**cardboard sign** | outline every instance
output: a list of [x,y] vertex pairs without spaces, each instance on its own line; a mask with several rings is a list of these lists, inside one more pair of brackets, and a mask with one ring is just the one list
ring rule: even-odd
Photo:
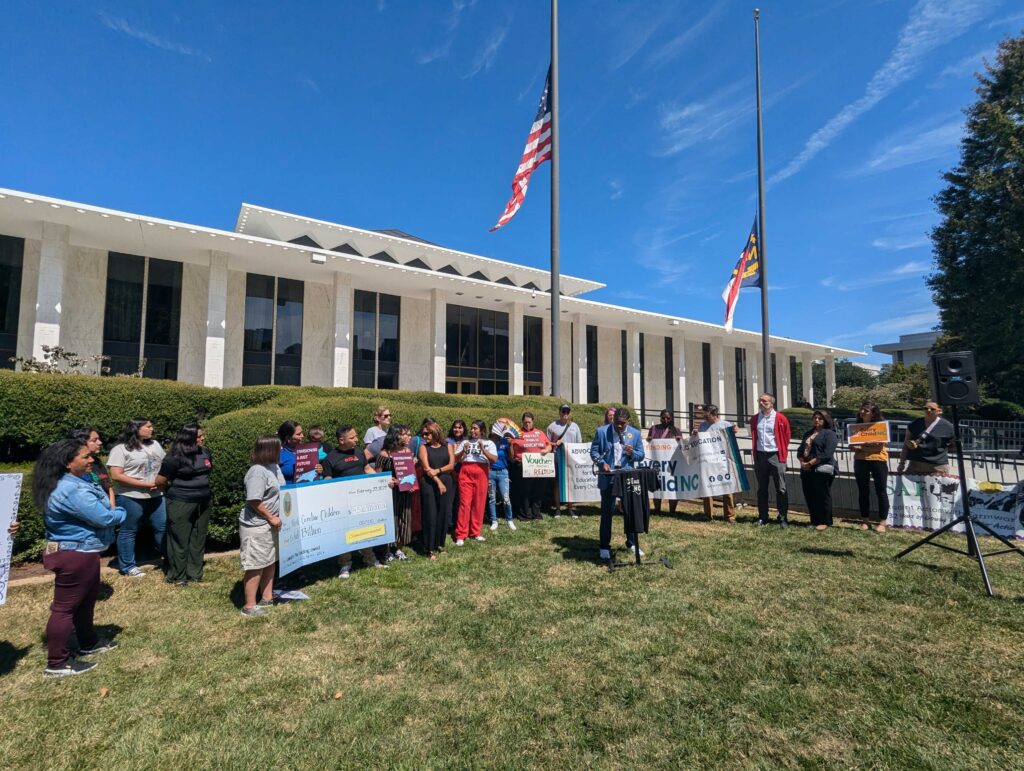
[[847,425],[847,444],[854,445],[881,443],[886,444],[890,443],[890,433],[888,420],[872,423],[856,423]]
[[538,452],[525,452],[522,456],[522,474],[523,478],[555,478],[555,471],[554,456],[552,453],[542,454]]
[[391,453],[391,457],[393,462],[395,478],[398,480],[398,489],[402,492],[412,492],[419,489],[415,470],[415,458],[410,450],[397,450]]
[[12,559],[13,537],[8,532],[8,528],[17,517],[23,476],[22,473],[0,474],[0,605],[5,603]]

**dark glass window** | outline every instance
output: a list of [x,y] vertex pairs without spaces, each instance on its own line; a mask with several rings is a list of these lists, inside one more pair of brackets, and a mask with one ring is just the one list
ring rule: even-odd
[[621,330],[620,346],[621,350],[620,355],[622,366],[621,389],[621,400],[622,404],[628,403],[628,385],[632,364],[628,356],[627,331]]
[[796,358],[792,356],[788,356],[789,377],[790,383],[791,404],[796,405],[801,401],[803,394],[802,385],[798,381],[796,368],[797,368]]
[[599,399],[599,364],[598,341],[598,330],[597,326],[587,325],[586,330],[587,381],[587,392],[586,399],[587,403],[597,403]]
[[24,239],[0,235],[0,368],[13,368],[14,363],[9,360],[16,355],[21,286],[23,269]]
[[452,305],[446,305],[446,392],[483,395],[509,394],[509,382],[508,314],[497,311]]
[[274,277],[249,273],[246,277],[245,319],[243,353],[243,385],[253,385],[270,384],[272,380],[272,350],[274,315],[275,281]]
[[736,406],[736,412],[740,417],[745,416],[747,412],[746,403],[746,349],[738,347],[734,349],[735,353],[735,366],[736,376],[735,380]]
[[284,278],[278,278],[276,312],[276,337],[274,371],[274,383],[278,385],[301,385],[301,365],[304,293],[304,281]]
[[[712,364],[711,347],[710,343],[702,343],[702,376],[703,400],[705,405],[713,403],[712,384]],[[724,405],[719,405],[719,409],[724,409]]]
[[640,382],[639,386],[640,390],[640,414],[639,421],[642,425],[645,418],[646,407],[645,390],[645,337],[644,333],[639,333],[639,351],[640,373]]
[[398,388],[399,335],[400,323],[400,297],[396,296],[355,290],[353,386],[394,390]]
[[671,337],[665,336],[664,341],[665,383],[666,391],[666,408],[670,410],[675,410],[675,405],[674,393],[675,389],[675,367],[673,359],[673,341]]
[[543,388],[543,350],[542,346],[543,328],[543,321],[540,317],[524,316],[523,338],[524,366],[524,394],[529,395],[541,395]]
[[105,364],[111,374],[129,374],[137,372],[140,356],[145,268],[145,257],[110,252],[108,256],[108,263],[103,340],[103,354],[109,358]]
[[146,362],[143,376],[158,379],[176,379],[178,354],[183,264],[176,262],[149,258],[148,270],[144,355]]

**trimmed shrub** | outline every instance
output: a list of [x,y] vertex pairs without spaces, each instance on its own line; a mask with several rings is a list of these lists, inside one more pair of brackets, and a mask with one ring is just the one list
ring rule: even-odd
[[979,418],[990,420],[1007,421],[1024,420],[1024,406],[1009,401],[1001,400],[987,401],[973,409],[973,414]]

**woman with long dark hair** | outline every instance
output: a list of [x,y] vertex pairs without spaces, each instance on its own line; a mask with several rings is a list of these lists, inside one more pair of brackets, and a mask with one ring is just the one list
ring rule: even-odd
[[167,552],[167,580],[179,586],[202,580],[203,574],[205,546],[211,506],[210,476],[212,468],[212,458],[205,446],[205,433],[198,424],[189,424],[180,428],[169,453],[163,462],[156,482],[165,492],[168,527]]
[[817,530],[824,530],[833,524],[831,490],[836,473],[834,453],[838,443],[838,438],[833,429],[833,419],[826,410],[815,410],[812,416],[813,427],[803,435],[798,453],[801,469],[800,476],[804,495],[812,523]]
[[[281,445],[280,456],[278,460],[278,464],[286,482],[290,484],[299,481],[308,481],[307,479],[295,480],[296,448],[306,442],[303,426],[295,421],[286,420],[279,427],[277,433]],[[314,469],[318,477],[323,474],[323,467],[319,462]]]
[[[462,466],[461,460],[456,458],[452,473],[452,487],[450,491],[451,499],[451,514],[445,526],[454,539],[457,513],[460,505],[459,482]],[[446,439],[454,454],[457,448],[468,436],[468,428],[466,422],[461,419],[455,419],[452,423]]]
[[55,574],[54,597],[46,630],[48,652],[45,676],[57,677],[80,674],[93,668],[95,663],[78,661],[70,657],[69,640],[72,630],[76,633],[80,656],[90,656],[117,648],[117,642],[100,640],[94,626],[94,611],[100,583],[100,554],[114,541],[114,527],[127,519],[125,509],[111,505],[109,495],[87,478],[94,463],[87,444],[71,439],[63,439],[43,449],[36,463],[32,479],[34,503],[43,514],[46,536],[43,560],[44,567]]
[[135,578],[146,575],[137,567],[135,551],[137,533],[142,519],[148,517],[153,530],[156,549],[162,558],[166,525],[166,511],[164,499],[156,480],[165,452],[159,443],[153,439],[154,428],[150,419],[138,417],[129,421],[109,455],[108,466],[115,488],[117,505],[124,508],[127,515],[117,537],[118,565],[122,575]]
[[281,525],[280,512],[280,489],[285,483],[278,461],[281,451],[281,442],[277,436],[260,436],[251,453],[251,465],[244,478],[245,504],[239,517],[240,561],[244,571],[243,582],[244,603],[241,614],[249,617],[263,615],[265,608],[273,605],[273,581],[278,555],[278,536]]
[[[863,520],[861,528],[868,531],[871,522],[875,522],[877,532],[882,533],[886,532],[886,522],[889,512],[889,500],[887,488],[888,466],[888,450],[885,443],[867,443],[854,446],[854,474],[857,486],[860,513]],[[884,420],[878,405],[872,402],[864,402],[859,409],[857,423],[876,423]],[[877,520],[870,517],[870,488],[873,479],[878,508]]]
[[455,528],[456,546],[462,546],[467,538],[482,542],[486,539],[481,532],[487,500],[490,464],[497,461],[497,449],[494,443],[486,438],[486,424],[481,420],[474,420],[471,425],[469,437],[455,447],[455,459],[462,464],[462,469],[456,485],[460,488],[460,500]]
[[[395,541],[387,559],[407,559],[403,549],[408,546],[412,538],[412,527],[411,518],[413,491],[401,491],[397,483],[392,489],[395,531]],[[375,467],[378,472],[390,472],[397,482],[401,482],[395,463],[395,456],[406,457],[412,462],[413,457],[409,447],[411,436],[408,426],[395,424],[390,426],[384,440],[382,448],[376,459]]]
[[421,486],[422,541],[424,550],[430,559],[436,559],[436,553],[444,548],[447,531],[447,524],[451,519],[453,483],[452,472],[455,463],[452,446],[446,442],[440,426],[434,421],[423,428],[423,443],[419,446],[418,456],[423,475]]
[[93,461],[92,468],[88,475],[92,482],[100,487],[108,494],[112,507],[116,505],[115,496],[108,469],[99,456],[103,445],[101,437],[97,429],[91,426],[84,426],[72,430],[68,435],[67,438],[88,446]]

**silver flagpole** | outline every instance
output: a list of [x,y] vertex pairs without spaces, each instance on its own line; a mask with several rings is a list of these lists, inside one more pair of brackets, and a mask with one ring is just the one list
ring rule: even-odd
[[765,200],[762,114],[759,41],[759,10],[754,8],[756,86],[758,195],[758,245],[761,275],[762,354],[762,376],[763,390],[775,394],[775,384],[772,380],[769,331],[768,286],[766,258],[765,217]]
[[559,254],[559,154],[558,143],[559,129],[558,106],[559,102],[558,75],[558,0],[551,0],[551,66],[550,103],[552,116],[551,121],[551,208],[550,241],[551,284],[550,288],[551,306],[551,395],[558,395],[560,391],[560,277]]

